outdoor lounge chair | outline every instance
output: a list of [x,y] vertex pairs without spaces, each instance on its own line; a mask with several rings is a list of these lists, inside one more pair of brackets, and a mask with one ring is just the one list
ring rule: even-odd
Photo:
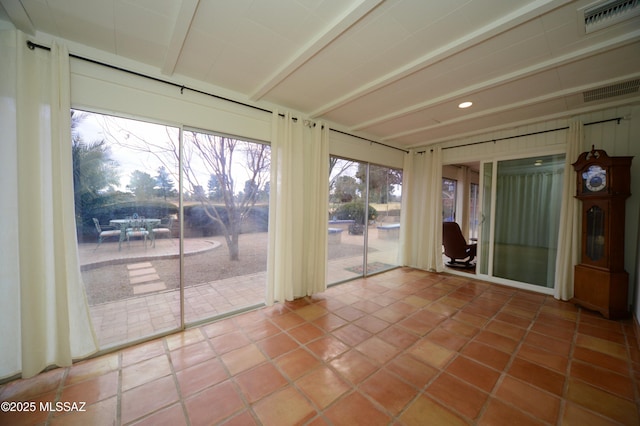
[[472,263],[475,259],[477,252],[477,244],[468,244],[463,235],[458,224],[455,222],[443,222],[443,238],[444,254],[451,259],[446,266],[462,268],[471,268],[475,267],[475,263]]
[[94,224],[98,233],[98,245],[96,246],[96,250],[100,246],[104,238],[117,237],[120,241],[121,230],[116,228],[112,226],[107,225],[103,226],[99,224],[98,218],[92,218]]

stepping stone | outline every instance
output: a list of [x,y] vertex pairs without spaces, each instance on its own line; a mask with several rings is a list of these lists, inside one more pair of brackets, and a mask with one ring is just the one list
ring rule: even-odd
[[156,274],[156,270],[152,267],[153,268],[149,268],[130,270],[129,272],[129,276],[132,277],[151,274]]
[[134,269],[147,268],[151,268],[152,266],[153,265],[149,262],[140,262],[142,263],[128,264],[127,267],[130,270]]
[[160,277],[156,274],[149,274],[151,275],[146,275],[138,277],[130,278],[130,284],[134,285],[137,284],[153,281],[159,280]]
[[156,282],[154,283],[146,284],[134,286],[133,289],[133,293],[137,295],[138,294],[142,294],[151,292],[155,292],[164,290],[167,288],[164,282]]

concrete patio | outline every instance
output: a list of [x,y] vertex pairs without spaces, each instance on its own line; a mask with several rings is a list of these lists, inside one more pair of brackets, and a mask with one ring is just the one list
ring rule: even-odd
[[[119,251],[117,242],[106,242],[96,249],[96,244],[79,244],[79,254],[82,271],[105,265],[125,264],[131,277],[128,284],[139,288],[141,292],[133,297],[109,302],[90,305],[90,312],[100,348],[104,349],[176,329],[180,327],[180,289],[166,289],[158,282],[151,279],[145,281],[145,277],[155,277],[151,261],[166,258],[177,258],[179,254],[179,238],[167,239],[157,239],[155,248],[140,241],[133,242],[128,247],[125,243]],[[185,287],[184,292],[184,319],[187,324],[222,316],[264,304],[266,271]],[[362,255],[330,260],[328,270],[328,283],[337,283],[362,276],[356,267],[362,264]],[[367,259],[369,264],[377,262],[386,265],[395,265],[397,241],[376,238],[374,229],[370,239],[370,252]],[[184,239],[185,257],[218,248],[222,242],[210,237]],[[363,236],[353,236],[344,231],[341,243],[362,244]]]

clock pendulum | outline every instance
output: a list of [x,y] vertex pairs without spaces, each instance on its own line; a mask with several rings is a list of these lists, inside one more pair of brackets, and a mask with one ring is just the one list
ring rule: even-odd
[[633,157],[609,157],[604,150],[597,150],[593,146],[591,151],[582,153],[573,165],[577,175],[576,197],[582,201],[581,261],[574,269],[574,296],[571,302],[588,309],[598,311],[607,318],[622,318],[629,315],[628,296],[628,274],[624,269],[625,203],[630,194],[630,168]]

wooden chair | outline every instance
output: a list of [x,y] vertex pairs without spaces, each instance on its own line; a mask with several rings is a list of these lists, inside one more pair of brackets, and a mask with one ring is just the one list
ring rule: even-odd
[[459,225],[455,222],[443,222],[443,238],[444,254],[451,259],[446,265],[452,267],[471,268],[475,267],[475,263],[472,263],[476,256],[477,252],[477,244],[468,244],[461,231]]

